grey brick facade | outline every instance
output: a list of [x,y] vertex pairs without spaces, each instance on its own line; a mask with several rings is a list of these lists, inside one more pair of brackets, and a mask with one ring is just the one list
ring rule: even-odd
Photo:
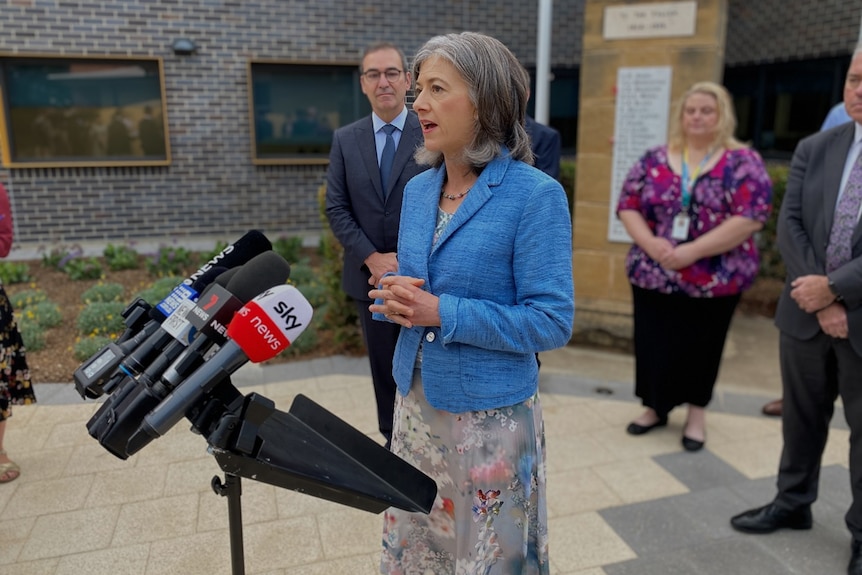
[[[535,65],[537,1],[447,0],[414,4],[391,0],[0,0],[0,52],[20,54],[119,55],[161,57],[164,61],[167,107],[172,153],[171,166],[134,168],[0,169],[0,179],[10,191],[15,211],[18,245],[47,245],[78,241],[112,241],[197,238],[232,239],[250,228],[259,228],[273,238],[283,235],[314,235],[321,229],[316,192],[325,179],[325,165],[255,166],[251,163],[247,83],[247,60],[357,61],[362,47],[382,38],[400,44],[408,55],[433,34],[469,29],[488,33],[504,41],[527,66]],[[729,0],[728,64],[849,53],[859,31],[859,0]],[[580,61],[584,0],[555,0],[551,66],[575,69]],[[201,49],[193,56],[175,56],[169,46],[179,37],[191,38]]]

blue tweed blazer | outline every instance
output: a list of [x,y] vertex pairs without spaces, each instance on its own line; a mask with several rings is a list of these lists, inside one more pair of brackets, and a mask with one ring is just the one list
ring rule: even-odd
[[496,408],[516,404],[534,395],[538,385],[538,367],[534,353],[564,346],[571,337],[574,314],[571,222],[565,194],[559,183],[536,168],[512,159],[504,148],[504,155],[488,164],[433,248],[432,243],[445,167],[429,170],[412,178],[405,187],[398,244],[399,274],[426,279],[425,289],[438,296],[441,327],[402,328],[394,356],[393,371],[400,393],[408,394],[420,342],[423,346],[422,379],[426,398],[433,407],[455,413]]

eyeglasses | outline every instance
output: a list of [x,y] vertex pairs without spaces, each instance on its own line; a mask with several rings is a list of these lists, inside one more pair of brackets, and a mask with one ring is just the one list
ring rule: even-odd
[[395,82],[399,80],[403,72],[403,71],[396,68],[388,68],[382,73],[378,70],[374,69],[366,71],[360,75],[364,76],[369,82],[375,83],[379,82],[381,75],[384,75],[389,82]]

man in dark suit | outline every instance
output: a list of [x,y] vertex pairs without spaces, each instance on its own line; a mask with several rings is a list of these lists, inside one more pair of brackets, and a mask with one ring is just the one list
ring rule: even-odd
[[862,228],[859,224],[862,197],[862,44],[855,50],[845,82],[844,102],[853,122],[802,139],[794,153],[778,223],[778,244],[787,268],[787,280],[777,308],[775,322],[780,331],[780,358],[783,387],[783,447],[777,482],[778,493],[772,503],[731,518],[732,527],[744,533],[769,533],[781,528],[808,529],[812,526],[811,506],[817,496],[819,472],[836,397],[841,396],[846,420],[850,428],[849,466],[853,501],[844,519],[853,538],[847,574],[862,575],[862,378]]
[[385,273],[398,271],[396,250],[403,190],[408,180],[426,168],[418,166],[412,156],[422,140],[421,128],[415,114],[407,109],[404,98],[412,82],[403,51],[391,43],[376,43],[365,49],[360,68],[360,88],[369,100],[373,111],[371,115],[336,130],[333,137],[327,176],[326,212],[332,231],[344,248],[342,288],[356,303],[369,359],[377,406],[379,428],[388,445],[391,438],[396,387],[392,374],[392,360],[400,326],[394,323],[373,321],[368,306],[372,303],[367,294]]
[[531,147],[535,157],[535,167],[558,180],[560,175],[561,145],[561,135],[555,128],[538,123],[531,116],[526,116],[525,127],[531,139]]

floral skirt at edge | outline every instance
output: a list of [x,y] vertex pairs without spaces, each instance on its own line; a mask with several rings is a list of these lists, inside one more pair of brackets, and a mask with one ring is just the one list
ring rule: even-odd
[[36,400],[30,377],[30,373],[27,363],[25,346],[14,318],[12,307],[5,291],[0,284],[0,422],[4,421],[12,415],[12,405],[22,405],[34,403]]
[[391,508],[385,513],[381,573],[390,575],[549,575],[544,430],[538,393],[520,404],[497,409],[455,414],[435,409],[425,399],[418,370],[408,396],[396,395],[392,451],[434,479],[439,489],[431,514],[413,513]]

